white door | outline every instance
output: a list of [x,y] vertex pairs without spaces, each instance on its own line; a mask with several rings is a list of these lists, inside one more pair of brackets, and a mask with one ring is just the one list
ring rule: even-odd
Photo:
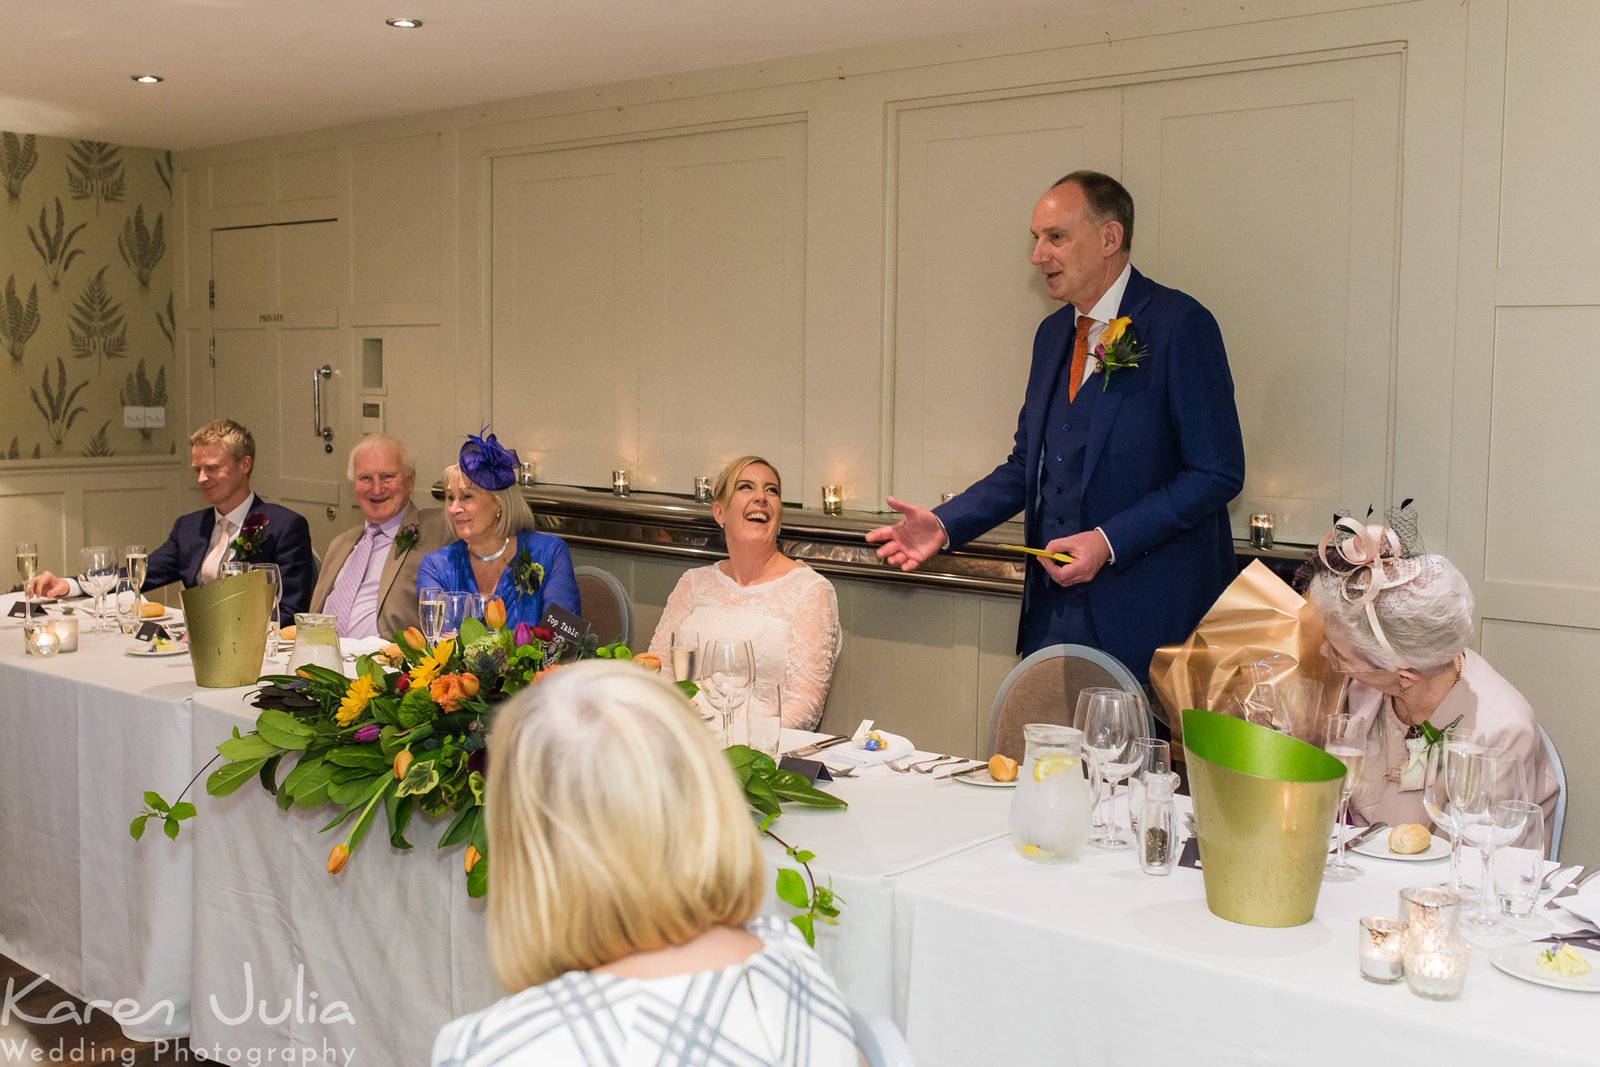
[[257,450],[252,486],[260,495],[306,516],[319,554],[340,526],[339,506],[346,454],[353,440],[347,345],[339,324],[339,305],[346,300],[347,277],[342,227],[335,219],[310,222],[212,231],[212,283],[213,287],[211,383],[214,417],[233,418],[253,431]]

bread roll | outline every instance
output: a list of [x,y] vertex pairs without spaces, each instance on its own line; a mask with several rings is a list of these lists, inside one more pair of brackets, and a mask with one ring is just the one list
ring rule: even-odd
[[279,633],[280,640],[291,642],[295,640],[296,634],[296,626],[292,624],[290,625],[281,627]]
[[1431,835],[1427,828],[1421,824],[1409,823],[1396,826],[1391,830],[1389,838],[1389,851],[1402,855],[1414,855],[1426,852],[1431,845]]
[[165,604],[146,601],[141,604],[140,611],[141,617],[146,619],[157,618],[165,614],[167,610]]

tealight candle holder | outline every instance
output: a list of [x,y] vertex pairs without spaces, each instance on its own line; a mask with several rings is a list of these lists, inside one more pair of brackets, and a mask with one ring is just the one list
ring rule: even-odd
[[825,515],[838,515],[842,514],[843,491],[841,486],[829,484],[821,486],[823,511]]
[[32,623],[25,623],[23,629],[25,654],[44,657],[55,655],[60,649],[60,641],[48,620]]
[[1367,917],[1360,919],[1359,954],[1360,973],[1364,979],[1379,984],[1396,984],[1404,976],[1403,953],[1404,937],[1408,924],[1400,920],[1387,917]]
[[64,653],[76,653],[79,648],[79,619],[74,616],[66,616],[52,620],[49,624],[59,643],[59,652]]
[[615,496],[625,496],[629,494],[630,490],[629,472],[625,469],[614,469],[612,473],[612,491]]
[[1275,522],[1273,514],[1267,513],[1255,513],[1250,516],[1250,536],[1252,546],[1259,549],[1269,549],[1273,547]]
[[521,461],[519,465],[518,480],[520,485],[529,486],[534,485],[536,481],[536,473],[535,464],[531,461]]
[[1463,942],[1458,942],[1451,947],[1437,951],[1407,953],[1404,958],[1404,971],[1408,987],[1415,995],[1432,1000],[1453,1000],[1460,996],[1463,990],[1472,948]]
[[694,480],[694,501],[701,503],[711,503],[713,498],[710,478],[706,476],[696,476]]

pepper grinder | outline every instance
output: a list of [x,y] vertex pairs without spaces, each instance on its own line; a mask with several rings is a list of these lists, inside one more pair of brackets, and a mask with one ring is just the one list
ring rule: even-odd
[[1141,869],[1147,874],[1161,876],[1170,874],[1177,861],[1177,832],[1173,796],[1180,777],[1174,772],[1146,774],[1144,779],[1145,797],[1139,820],[1139,836],[1137,844]]

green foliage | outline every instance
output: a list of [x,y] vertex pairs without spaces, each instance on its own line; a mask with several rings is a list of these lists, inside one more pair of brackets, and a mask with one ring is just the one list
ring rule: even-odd
[[68,332],[74,356],[78,358],[97,358],[101,369],[105,358],[124,358],[127,353],[126,325],[121,305],[113,300],[103,278],[108,267],[102,267],[91,279],[75,302],[70,316],[73,328]]
[[[58,449],[62,446],[66,435],[79,416],[88,412],[82,405],[74,406],[79,395],[88,383],[87,379],[68,390],[64,361],[58,357],[56,385],[52,390],[48,368],[42,373],[40,390],[29,389],[35,405],[45,419],[49,435]],[[38,458],[37,447],[34,458]]]
[[10,204],[14,206],[20,203],[22,183],[35,167],[38,159],[36,137],[33,133],[20,136],[10,131],[0,134],[0,176],[3,180]]
[[732,745],[724,751],[744,790],[746,799],[753,811],[762,816],[758,826],[760,832],[784,847],[786,854],[801,865],[805,876],[792,868],[779,868],[776,878],[776,896],[801,913],[791,917],[791,921],[811,945],[815,944],[816,923],[835,924],[844,901],[833,892],[831,884],[818,887],[809,865],[815,854],[790,845],[770,830],[781,813],[781,803],[797,803],[814,808],[842,810],[848,807],[845,800],[819,790],[802,775],[780,769],[771,757],[743,745]]
[[80,232],[86,228],[87,223],[80,223],[69,231],[66,224],[62,202],[57,196],[54,200],[55,206],[55,225],[53,231],[49,224],[46,209],[41,205],[38,232],[30,224],[28,231],[31,242],[45,264],[52,291],[59,290],[63,275],[77,257],[83,255],[83,250],[71,247]]
[[147,293],[153,272],[165,253],[164,217],[158,212],[153,230],[146,228],[142,204],[137,207],[134,215],[126,221],[122,232],[118,239],[118,248],[124,262],[133,273],[138,281],[141,293]]
[[84,457],[99,458],[113,456],[115,453],[109,442],[109,431],[110,423],[108,419],[90,438],[83,453]]
[[68,186],[73,200],[94,200],[97,215],[102,203],[122,203],[125,193],[124,165],[120,147],[106,142],[88,140],[72,141],[68,151],[67,167]]
[[184,820],[192,818],[196,815],[196,808],[192,803],[181,801],[169,805],[160,795],[148,790],[144,795],[144,808],[130,822],[130,835],[136,840],[141,839],[150,818],[157,818],[162,824],[164,832],[169,839],[176,839],[179,832],[179,824]]
[[37,284],[31,286],[26,305],[19,299],[15,286],[15,274],[9,277],[4,290],[4,306],[0,310],[0,335],[15,365],[22,363],[25,345],[36,331],[40,321]]

